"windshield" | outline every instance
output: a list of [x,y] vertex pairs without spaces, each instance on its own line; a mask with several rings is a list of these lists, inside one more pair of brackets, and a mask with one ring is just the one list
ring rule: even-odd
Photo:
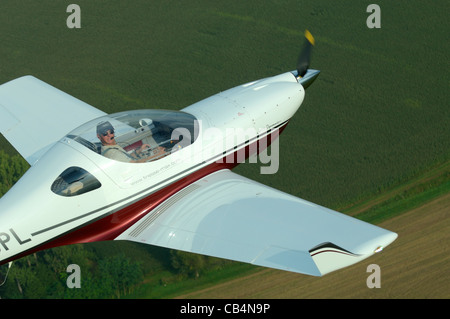
[[196,119],[193,115],[183,112],[178,111],[156,110],[140,110],[136,111],[129,111],[117,113],[105,116],[89,122],[79,127],[66,136],[73,139],[91,150],[108,158],[124,162],[135,163],[143,163],[159,159],[184,146],[192,144],[195,140],[197,136]]

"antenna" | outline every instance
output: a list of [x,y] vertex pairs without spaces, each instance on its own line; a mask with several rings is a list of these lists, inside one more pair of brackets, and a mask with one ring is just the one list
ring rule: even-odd
[[13,263],[13,261],[10,261],[8,264],[8,269],[6,274],[5,277],[4,281],[0,284],[0,287],[4,285],[6,282],[9,272],[10,269]]

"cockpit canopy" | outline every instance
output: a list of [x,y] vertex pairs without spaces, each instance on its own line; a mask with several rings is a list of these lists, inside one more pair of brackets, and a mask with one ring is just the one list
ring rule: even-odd
[[135,111],[128,111],[112,114],[99,118],[86,123],[69,133],[66,137],[74,140],[95,152],[109,158],[124,162],[141,163],[156,160],[169,154],[178,148],[192,144],[197,137],[198,127],[196,118],[191,114],[179,111],[157,110],[139,110]]

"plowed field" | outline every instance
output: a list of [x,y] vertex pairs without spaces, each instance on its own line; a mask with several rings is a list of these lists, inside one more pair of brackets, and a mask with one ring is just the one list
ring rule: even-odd
[[[384,228],[397,232],[399,236],[397,240],[382,252],[355,265],[319,278],[268,269],[263,269],[256,273],[179,297],[184,298],[361,298],[450,298],[450,292],[450,194],[446,194],[426,204],[380,224]],[[367,267],[371,264],[379,265],[381,272],[381,287],[369,289],[366,282],[371,273],[367,272]]]

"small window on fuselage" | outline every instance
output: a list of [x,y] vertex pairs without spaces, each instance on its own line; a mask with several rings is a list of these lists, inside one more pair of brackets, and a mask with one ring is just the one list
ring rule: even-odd
[[51,186],[51,190],[56,194],[62,196],[68,197],[80,195],[88,192],[92,191],[101,187],[101,183],[91,174],[85,170],[79,167],[70,167],[57,177]]

